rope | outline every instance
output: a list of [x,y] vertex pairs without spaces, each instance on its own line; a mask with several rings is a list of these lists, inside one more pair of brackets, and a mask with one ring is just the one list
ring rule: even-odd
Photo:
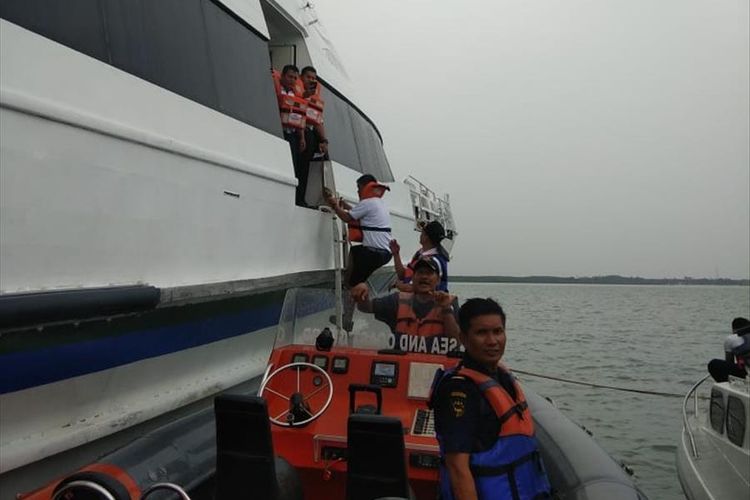
[[598,384],[582,381],[569,379],[531,372],[514,369],[511,369],[512,372],[535,377],[573,384],[606,389],[635,393],[659,396],[667,397],[684,398],[684,394],[654,391],[621,387],[602,384]]

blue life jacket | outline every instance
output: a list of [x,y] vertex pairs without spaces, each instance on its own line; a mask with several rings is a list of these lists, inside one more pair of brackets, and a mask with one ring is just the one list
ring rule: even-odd
[[[468,378],[476,384],[496,414],[501,423],[496,442],[490,449],[470,454],[470,466],[479,500],[531,500],[551,498],[551,488],[542,463],[533,429],[533,421],[520,386],[513,380],[517,398],[516,400],[493,378],[477,371],[465,368],[459,365],[457,368],[436,374],[431,401],[437,393],[437,388],[442,381],[458,376]],[[440,499],[445,500],[453,500],[454,498],[448,470],[441,459],[440,476]],[[441,458],[445,456],[444,444],[438,432],[437,438],[440,446]]]

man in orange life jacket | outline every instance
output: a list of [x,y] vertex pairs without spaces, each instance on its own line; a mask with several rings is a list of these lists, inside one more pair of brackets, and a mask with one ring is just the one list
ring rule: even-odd
[[[389,243],[391,239],[390,214],[381,197],[383,192],[390,188],[378,183],[374,175],[366,174],[359,177],[356,182],[360,202],[351,207],[341,199],[337,200],[329,190],[324,191],[326,202],[333,208],[340,219],[348,223],[358,223],[362,233],[362,244],[352,246],[349,253],[349,260],[346,271],[345,286],[350,289],[359,284],[364,282],[379,268],[386,264],[391,258]],[[349,294],[344,302],[344,329],[351,332],[354,305]],[[380,196],[369,194],[378,191]]]
[[511,374],[499,364],[506,346],[505,315],[499,304],[491,299],[468,299],[459,311],[460,339],[465,349],[464,360],[454,369],[446,372],[438,371],[429,404],[434,410],[436,431],[441,453],[440,492],[442,500],[527,500],[550,497],[550,486],[543,468],[534,434],[532,418],[523,393]]
[[[300,165],[297,172],[298,184],[296,192],[296,204],[302,206],[306,206],[304,199],[306,189],[309,175],[309,165],[311,161],[326,159],[328,156],[328,141],[322,119],[322,111],[319,111],[320,117],[319,123],[311,123],[311,119],[308,117],[306,126],[303,132],[305,144],[305,149],[300,155]],[[307,66],[302,69],[300,76],[304,90],[303,97],[308,100],[313,96],[317,95],[319,83],[317,79],[317,74],[315,68],[311,66]]]
[[352,287],[367,280],[373,272],[388,262],[391,258],[389,243],[391,239],[390,214],[382,199],[378,196],[367,196],[366,191],[369,186],[376,185],[388,191],[388,186],[379,185],[374,175],[366,174],[356,179],[360,202],[351,207],[341,200],[337,200],[330,192],[326,192],[326,201],[344,222],[359,222],[362,230],[362,245],[352,246],[350,253],[350,260],[348,272],[348,286]]
[[[289,143],[296,177],[300,179],[301,156],[306,148],[305,137],[304,132],[296,128],[283,126],[283,131],[284,137]],[[279,81],[281,94],[288,95],[295,95],[295,88],[299,73],[297,66],[289,64],[283,67]],[[301,202],[298,189],[297,200],[297,205]]]
[[[310,158],[317,154],[323,157],[328,155],[328,140],[326,136],[325,128],[321,118],[320,123],[310,124],[308,122],[305,135],[306,147],[305,151],[309,153]],[[317,79],[317,73],[314,67],[307,66],[302,69],[300,76],[303,84],[304,92],[303,97],[308,99],[317,94],[319,83]]]
[[437,263],[429,257],[418,261],[414,266],[413,293],[401,292],[370,300],[367,285],[363,283],[351,289],[352,296],[358,304],[358,308],[364,312],[374,313],[376,319],[388,324],[394,335],[391,347],[405,351],[444,354],[458,348],[458,326],[456,318],[456,297],[445,292],[437,291],[438,273]]

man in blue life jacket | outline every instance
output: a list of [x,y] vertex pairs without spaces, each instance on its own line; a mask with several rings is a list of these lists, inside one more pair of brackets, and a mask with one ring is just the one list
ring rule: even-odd
[[419,242],[421,246],[414,255],[409,263],[405,267],[401,259],[399,243],[394,239],[390,241],[390,248],[393,255],[395,269],[399,280],[396,284],[396,288],[406,292],[411,291],[411,283],[414,272],[414,264],[423,258],[431,258],[437,263],[439,271],[439,282],[436,290],[443,291],[448,291],[448,267],[449,257],[448,253],[441,244],[446,236],[443,226],[437,221],[432,221],[424,225],[420,234]]
[[492,299],[473,298],[466,301],[459,311],[460,341],[466,349],[463,360],[455,369],[437,373],[430,404],[434,411],[436,432],[442,460],[440,471],[440,499],[445,500],[526,500],[550,498],[550,485],[543,467],[534,435],[533,421],[523,393],[511,374],[499,364],[506,346],[505,314],[500,305]]

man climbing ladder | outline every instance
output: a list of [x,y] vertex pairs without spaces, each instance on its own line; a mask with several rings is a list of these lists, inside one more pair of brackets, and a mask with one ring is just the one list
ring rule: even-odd
[[[325,192],[326,201],[341,219],[349,225],[349,239],[353,242],[361,242],[361,245],[352,245],[346,270],[345,287],[350,289],[356,285],[364,282],[378,269],[390,261],[391,255],[389,245],[392,238],[390,226],[390,214],[382,198],[389,187],[379,183],[373,175],[366,174],[357,179],[357,190],[360,202],[350,208],[343,200],[336,198],[329,190]],[[344,329],[351,332],[354,304],[347,293],[344,303]]]

